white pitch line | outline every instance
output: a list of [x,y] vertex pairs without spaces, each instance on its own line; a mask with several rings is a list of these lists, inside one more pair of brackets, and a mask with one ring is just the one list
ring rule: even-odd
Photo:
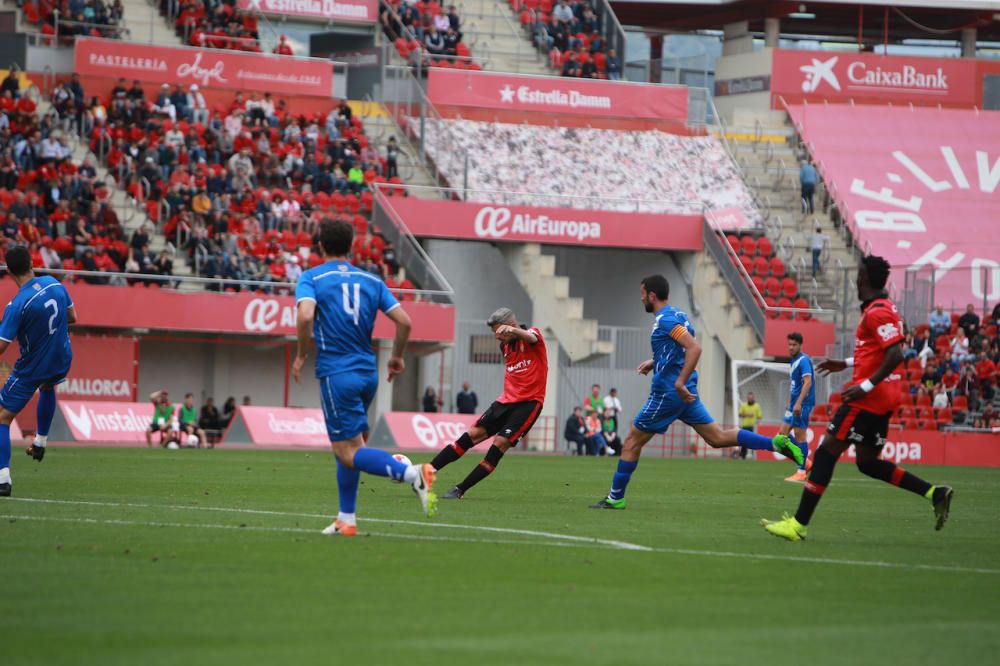
[[[365,518],[361,520],[367,522],[411,525],[444,529],[457,529],[537,537],[546,539],[602,546],[620,550],[651,551],[650,547],[628,542],[539,531],[519,529],[396,519]],[[98,506],[195,511],[209,511],[246,514],[329,519],[329,515],[224,507],[146,504],[142,503],[125,503],[61,500],[34,498],[9,498],[8,501],[74,505]]]
[[[923,564],[830,558],[788,555],[673,548],[655,548],[624,542],[516,529],[389,519],[364,518],[363,521],[473,530],[545,537],[575,543],[508,541],[499,540],[471,539],[367,532],[371,535],[392,538],[511,544],[529,544],[559,546],[578,546],[595,545],[624,550],[722,558],[737,558],[749,560],[765,560],[909,570],[918,570],[995,575],[1000,575],[1000,569],[995,569]],[[38,503],[206,511],[225,512],[243,514],[317,518],[329,519],[327,515],[225,507],[204,507],[177,505],[166,505],[44,499],[40,498],[11,498],[3,500]],[[220,524],[219,529],[254,529],[262,531],[298,531],[311,534],[315,532],[304,528],[262,527],[242,527]],[[37,518],[47,520],[81,521],[99,522],[95,519],[75,519]],[[155,525],[184,527],[200,527],[198,525],[155,523]],[[154,525],[136,522],[135,525]],[[115,525],[115,521],[102,521]]]
[[[6,514],[0,514],[0,520],[60,522],[77,524],[173,528],[217,529],[221,530],[308,534],[314,536],[320,536],[320,530],[293,527],[243,526],[220,524],[162,522],[156,521],[138,521],[115,519],[69,518]],[[362,536],[373,536],[397,539],[475,543],[522,545],[528,544],[558,547],[583,548],[584,544],[556,542],[529,542],[513,540],[480,539],[472,538],[373,532],[358,532]]]

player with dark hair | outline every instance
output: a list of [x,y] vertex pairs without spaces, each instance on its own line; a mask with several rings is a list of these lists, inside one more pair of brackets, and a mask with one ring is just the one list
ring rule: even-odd
[[9,496],[13,490],[9,467],[11,456],[10,425],[37,390],[40,394],[36,410],[37,420],[37,433],[26,453],[38,462],[42,460],[46,451],[47,438],[56,407],[55,386],[64,381],[72,363],[72,353],[67,326],[77,321],[74,305],[65,287],[52,276],[36,277],[32,269],[31,256],[26,248],[18,246],[6,251],[7,271],[20,289],[5,309],[0,326],[0,354],[4,353],[13,340],[18,340],[20,356],[0,393],[0,496]]
[[527,329],[520,326],[515,315],[509,308],[504,307],[495,311],[486,322],[500,342],[505,364],[504,391],[479,418],[474,426],[453,443],[439,451],[430,464],[438,471],[460,458],[470,449],[488,438],[493,437],[493,443],[483,459],[468,475],[465,479],[443,495],[443,499],[461,499],[469,489],[491,474],[507,451],[528,433],[540,414],[545,399],[548,364],[545,342],[538,328]]
[[804,339],[801,333],[792,332],[787,335],[787,342],[790,359],[790,400],[779,432],[786,436],[791,435],[790,440],[802,451],[803,463],[799,465],[796,472],[784,480],[791,482],[805,482],[809,452],[807,440],[807,431],[811,413],[815,405],[815,385],[813,379],[813,367],[811,358],[802,351]]
[[293,365],[293,377],[299,382],[308,351],[311,334],[315,333],[316,350],[316,375],[320,385],[322,406],[328,434],[337,462],[337,479],[340,507],[335,521],[321,532],[327,535],[357,536],[356,509],[360,472],[407,482],[417,495],[426,514],[433,515],[436,501],[432,488],[434,469],[429,465],[407,465],[397,460],[388,451],[365,448],[368,432],[367,411],[375,395],[378,383],[376,359],[372,349],[372,334],[377,312],[382,311],[395,324],[396,333],[388,366],[389,382],[406,369],[403,358],[411,327],[410,319],[379,277],[356,268],[347,261],[355,231],[348,222],[325,219],[320,224],[319,245],[326,262],[303,273],[296,286],[298,350]]
[[625,490],[638,463],[642,448],[654,435],[664,433],[676,419],[689,425],[713,448],[744,446],[756,450],[775,450],[802,463],[802,453],[786,436],[779,435],[771,439],[746,430],[734,429],[723,430],[713,419],[698,397],[696,366],[701,354],[701,346],[694,337],[695,331],[686,314],[668,303],[669,284],[663,275],[654,275],[641,280],[640,293],[645,310],[656,317],[651,338],[653,358],[640,364],[637,369],[638,374],[653,374],[650,395],[645,405],[635,416],[632,427],[625,440],[609,494],[590,508],[597,509],[625,509]]
[[855,448],[857,467],[862,473],[925,497],[932,503],[936,517],[936,529],[941,530],[948,517],[954,490],[948,486],[934,486],[889,461],[879,459],[891,416],[901,401],[900,376],[895,371],[903,359],[902,343],[904,339],[903,327],[897,309],[884,290],[891,267],[882,257],[867,256],[860,263],[857,276],[857,289],[862,312],[855,339],[854,357],[843,360],[824,360],[817,368],[823,373],[838,372],[853,366],[853,376],[842,394],[842,404],[831,421],[821,444],[814,454],[813,462],[795,517],[786,514],[778,521],[762,520],[762,525],[772,534],[793,541],[803,540],[812,515],[831,479],[838,459],[852,444]]

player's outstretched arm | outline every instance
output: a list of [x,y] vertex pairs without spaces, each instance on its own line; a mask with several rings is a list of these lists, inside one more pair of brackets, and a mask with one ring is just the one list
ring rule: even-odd
[[71,325],[75,324],[78,320],[75,308],[75,304],[67,309],[67,324]]
[[835,359],[825,359],[816,366],[819,373],[823,376],[842,371],[848,367],[847,361]]
[[315,300],[306,299],[298,301],[297,308],[296,326],[297,332],[297,353],[292,368],[293,377],[296,383],[300,382],[302,369],[307,355],[315,314],[316,304]]
[[518,327],[507,325],[502,325],[497,328],[495,337],[502,340],[509,341],[516,339],[526,342],[532,345],[538,343],[538,338],[535,333],[530,330],[523,329]]
[[396,330],[391,357],[388,364],[388,375],[387,380],[390,382],[405,370],[405,362],[403,357],[412,327],[411,319],[402,307],[395,307],[385,314],[395,324]]

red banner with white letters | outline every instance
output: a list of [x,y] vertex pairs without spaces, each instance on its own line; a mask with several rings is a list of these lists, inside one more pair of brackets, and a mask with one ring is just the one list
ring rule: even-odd
[[408,231],[416,236],[501,242],[533,242],[549,244],[677,250],[701,250],[703,246],[703,217],[699,214],[659,214],[538,207],[392,197],[385,197],[380,194],[377,203],[403,223]]
[[237,0],[237,9],[255,11],[272,16],[288,18],[324,21],[347,21],[373,23],[378,19],[378,0]]
[[85,76],[137,79],[146,82],[180,84],[186,90],[191,83],[207,88],[269,91],[276,94],[331,97],[333,89],[333,65],[326,60],[193,47],[170,47],[91,38],[78,38],[75,47],[75,72]]
[[639,119],[685,123],[688,118],[688,87],[630,83],[626,82],[471,71],[432,68],[429,72],[427,94],[431,104],[442,107],[465,107],[484,108],[502,112],[536,113],[598,117]]
[[808,102],[902,103],[906,104],[971,108],[977,104],[977,68],[975,59],[935,58],[774,49],[772,60],[771,92],[774,108],[781,108],[781,98],[788,104]]
[[477,415],[451,413],[388,412],[383,415],[370,440],[371,445],[386,448],[397,448],[406,450],[430,452],[436,451],[452,443],[476,423]]
[[[50,440],[61,442],[96,443],[114,445],[146,445],[145,433],[153,418],[154,411],[152,403],[60,400],[50,433]],[[179,409],[179,405],[175,405],[175,409]]]
[[[906,430],[890,429],[886,442],[882,450],[882,459],[903,465],[922,464],[957,466],[1000,467],[1000,448],[997,433],[978,433],[924,430]],[[826,429],[812,427],[806,431],[811,451],[819,444]],[[782,455],[758,450],[755,457],[760,460],[786,460]],[[766,436],[772,436],[778,433],[778,425],[758,425],[757,432]],[[855,462],[855,452],[853,444],[842,457],[842,462]]]
[[845,217],[859,248],[887,259],[897,268],[891,278],[901,292],[906,282],[902,267],[921,268],[924,280],[935,272],[934,299],[949,308],[963,309],[967,303],[996,302],[1000,297],[1000,234],[996,225],[1000,214],[1000,113],[968,110],[834,105],[791,106],[790,114],[830,192]]
[[[290,296],[272,296],[250,293],[182,292],[151,288],[98,286],[76,283],[66,285],[74,302],[80,326],[120,329],[142,328],[155,330],[268,335],[296,335],[295,298]],[[402,302],[413,323],[410,340],[420,342],[450,342],[454,340],[455,310],[453,306],[422,302]],[[376,339],[393,340],[396,328],[388,318],[380,314],[377,318],[373,334]],[[0,298],[10,300],[17,291],[12,280],[0,280]]]
[[272,447],[328,447],[330,443],[327,433],[324,416],[320,408],[294,408],[255,406],[240,406],[223,440],[223,444],[228,445],[248,444]]

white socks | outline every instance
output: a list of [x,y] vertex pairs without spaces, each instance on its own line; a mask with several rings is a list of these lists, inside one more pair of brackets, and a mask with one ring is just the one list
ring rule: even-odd
[[356,513],[350,513],[338,512],[337,520],[351,526],[356,526]]
[[0,468],[0,484],[7,484],[11,483],[11,479],[10,472],[9,468]]
[[45,448],[47,444],[47,436],[40,435],[36,434],[34,439],[33,444],[41,448]]
[[409,465],[404,473],[403,480],[408,483],[413,483],[419,479],[421,474],[419,465],[413,465]]

